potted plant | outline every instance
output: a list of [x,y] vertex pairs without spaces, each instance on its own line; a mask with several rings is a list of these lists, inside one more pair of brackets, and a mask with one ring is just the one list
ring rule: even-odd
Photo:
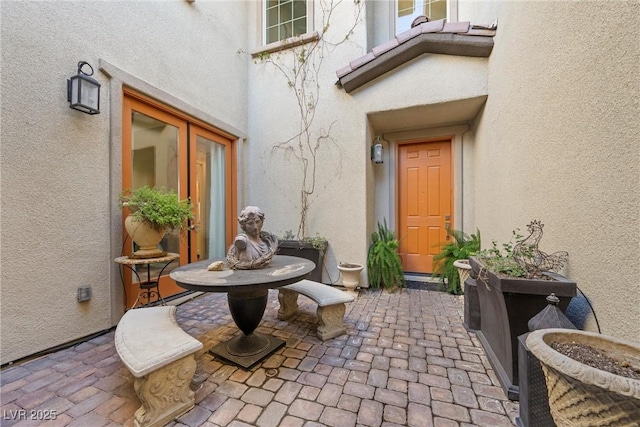
[[540,360],[545,377],[551,415],[558,426],[586,425],[591,426],[623,426],[640,425],[640,346],[631,342],[592,332],[564,329],[543,329],[532,332],[527,338],[526,344],[535,357]]
[[477,279],[477,287],[480,306],[481,325],[477,335],[497,376],[509,399],[519,400],[518,359],[518,336],[528,332],[528,321],[547,306],[546,297],[553,292],[560,300],[558,306],[564,312],[572,298],[576,293],[576,283],[554,272],[562,268],[568,257],[567,252],[557,252],[553,254],[546,254],[539,249],[539,243],[542,237],[543,223],[534,220],[527,226],[531,235],[524,237],[514,230],[513,235],[514,243],[504,243],[501,250],[494,240],[491,249],[480,251],[476,257],[470,257],[473,274]]
[[371,234],[371,243],[368,251],[367,266],[370,287],[374,289],[382,287],[389,289],[394,289],[398,287],[405,287],[406,283],[400,257],[397,251],[399,244],[393,232],[389,230],[385,220],[383,225],[378,222],[378,231]]
[[130,213],[125,220],[125,228],[130,237],[140,248],[134,252],[133,256],[139,258],[151,258],[161,256],[165,253],[158,245],[167,232],[174,229],[183,230],[188,228],[188,221],[193,219],[192,205],[188,199],[180,200],[175,190],[166,190],[162,188],[153,188],[144,186],[134,190],[129,189],[122,192],[119,199],[120,207],[129,208]]
[[[433,257],[433,272],[436,277],[440,277],[442,285],[444,285],[448,293],[459,295],[463,293],[462,286],[464,282],[463,275],[468,276],[468,272],[471,268],[460,263],[456,264],[457,260],[466,260],[480,250],[480,232],[478,231],[470,236],[459,230],[448,230],[448,235],[454,239],[443,245],[440,252]],[[463,270],[462,274],[459,269]]]
[[359,286],[360,282],[360,274],[364,267],[362,264],[340,262],[337,267],[341,274],[342,278],[342,285],[349,290],[355,290]]
[[322,282],[322,277],[324,260],[324,256],[328,247],[328,240],[318,234],[314,237],[304,237],[300,239],[295,239],[292,232],[288,230],[283,239],[279,239],[278,254],[292,256],[298,256],[313,261],[316,266],[313,271],[309,274],[308,279],[317,282]]

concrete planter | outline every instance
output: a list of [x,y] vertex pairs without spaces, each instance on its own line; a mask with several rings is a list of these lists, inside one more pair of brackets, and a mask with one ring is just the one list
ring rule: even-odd
[[129,215],[125,220],[125,228],[129,236],[140,248],[133,253],[134,258],[154,258],[162,256],[167,253],[160,248],[158,246],[166,233],[167,229],[159,229],[152,227],[150,223],[146,221],[140,221]]
[[601,351],[611,358],[628,363],[636,369],[640,368],[640,348],[637,344],[592,332],[562,329],[542,329],[531,333],[528,337],[526,343],[531,352],[540,360],[545,377],[548,392],[550,411],[555,422],[559,427],[581,425],[593,427],[604,426],[623,426],[640,425],[640,380],[619,376],[581,363],[556,351],[551,347],[551,343],[573,343],[584,344]]
[[477,286],[480,309],[481,324],[477,335],[483,346],[490,362],[508,398],[512,400],[519,400],[518,362],[518,336],[529,332],[527,322],[547,306],[546,297],[553,292],[560,300],[558,306],[564,313],[572,298],[576,293],[576,283],[554,273],[546,273],[550,280],[529,279],[499,276],[484,269],[484,264],[475,257],[471,257],[472,275],[477,278]]
[[340,263],[337,268],[340,272],[342,276],[342,286],[350,290],[355,290],[359,286],[360,282],[360,274],[364,267],[364,266],[360,264],[350,263]]

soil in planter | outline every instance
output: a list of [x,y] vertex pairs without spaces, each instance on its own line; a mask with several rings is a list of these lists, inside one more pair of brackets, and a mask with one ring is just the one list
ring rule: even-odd
[[361,267],[361,265],[348,263],[340,263],[339,265],[340,267],[349,268],[357,268]]
[[584,344],[570,343],[552,343],[551,346],[554,350],[581,363],[606,372],[625,377],[640,380],[640,366],[633,366],[627,361],[622,361],[614,359],[606,355],[602,352],[590,346]]

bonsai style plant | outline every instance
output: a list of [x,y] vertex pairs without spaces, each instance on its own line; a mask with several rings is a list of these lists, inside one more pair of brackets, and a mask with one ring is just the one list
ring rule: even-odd
[[387,228],[386,219],[383,225],[378,222],[378,231],[371,234],[371,243],[368,252],[367,265],[370,287],[376,289],[382,287],[389,289],[401,288],[406,286],[401,260],[397,251],[399,245],[394,233]]
[[576,283],[556,273],[564,265],[568,258],[567,252],[545,253],[538,247],[543,234],[543,224],[535,219],[528,226],[529,235],[525,237],[519,234],[517,230],[513,232],[513,241],[502,245],[501,250],[494,240],[491,248],[479,252],[476,257],[470,257],[473,274],[477,279],[477,287],[480,306],[481,325],[477,335],[483,346],[501,384],[510,400],[519,400],[518,357],[518,336],[528,332],[528,321],[547,306],[546,297],[553,292],[560,300],[558,306],[564,312],[572,298],[576,293]]
[[441,278],[441,283],[450,294],[459,295],[463,293],[461,276],[455,262],[459,260],[465,260],[479,251],[481,243],[480,238],[480,232],[478,231],[470,236],[459,230],[448,230],[448,233],[453,239],[442,246],[441,252],[435,255],[433,259],[433,272],[435,276]]
[[532,332],[527,338],[527,346],[536,358],[540,360],[545,377],[551,415],[558,426],[586,425],[591,426],[628,426],[640,424],[640,346],[631,342],[592,332],[564,329],[543,329]]
[[184,230],[189,227],[188,221],[193,219],[192,205],[188,199],[180,200],[175,190],[165,190],[161,188],[153,188],[144,186],[134,190],[129,189],[122,192],[119,199],[120,207],[127,207],[131,213],[125,220],[125,227],[130,237],[140,248],[134,252],[134,256],[140,258],[150,258],[160,256],[164,253],[158,245],[167,232],[175,229]]

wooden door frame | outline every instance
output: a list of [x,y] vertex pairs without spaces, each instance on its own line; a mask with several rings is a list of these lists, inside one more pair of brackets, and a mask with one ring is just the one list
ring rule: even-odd
[[[193,124],[189,133],[189,150],[194,156],[197,152],[196,141],[199,134],[210,140],[225,146],[225,165],[229,166],[225,172],[225,188],[226,192],[225,199],[225,215],[228,218],[225,225],[225,240],[227,249],[230,246],[237,232],[237,213],[236,202],[237,198],[236,187],[236,160],[235,145],[232,140],[199,125]],[[196,167],[190,167],[189,174],[189,194],[195,194],[196,190]],[[190,262],[195,262],[197,258],[196,244],[192,244],[190,248]],[[190,166],[195,164],[196,158],[193,158]],[[192,233],[198,233],[196,228]],[[194,235],[190,241],[195,241]]]
[[[127,87],[122,87],[122,115],[121,120],[122,130],[121,153],[121,190],[130,187],[132,182],[131,117],[131,112],[135,110],[177,127],[179,131],[179,141],[186,141],[178,144],[179,161],[178,192],[180,198],[188,198],[195,190],[195,174],[194,159],[190,162],[191,153],[196,154],[196,134],[200,133],[217,142],[225,145],[225,162],[229,167],[227,173],[226,213],[228,218],[226,226],[225,238],[227,246],[230,245],[237,228],[237,171],[237,148],[236,139],[228,134],[178,110]],[[188,231],[186,236],[180,239],[180,265],[196,261],[195,239],[191,238],[193,231]],[[128,212],[125,208],[122,212],[122,255],[130,255],[131,247],[123,243],[129,239],[123,224]],[[133,278],[131,273],[128,269],[124,269],[123,274],[125,285],[131,287]],[[170,280],[169,275],[162,275],[161,283]],[[128,305],[126,300],[130,296],[125,293],[125,311]],[[197,128],[197,131],[190,132],[190,128]],[[180,183],[189,183],[181,186]]]

